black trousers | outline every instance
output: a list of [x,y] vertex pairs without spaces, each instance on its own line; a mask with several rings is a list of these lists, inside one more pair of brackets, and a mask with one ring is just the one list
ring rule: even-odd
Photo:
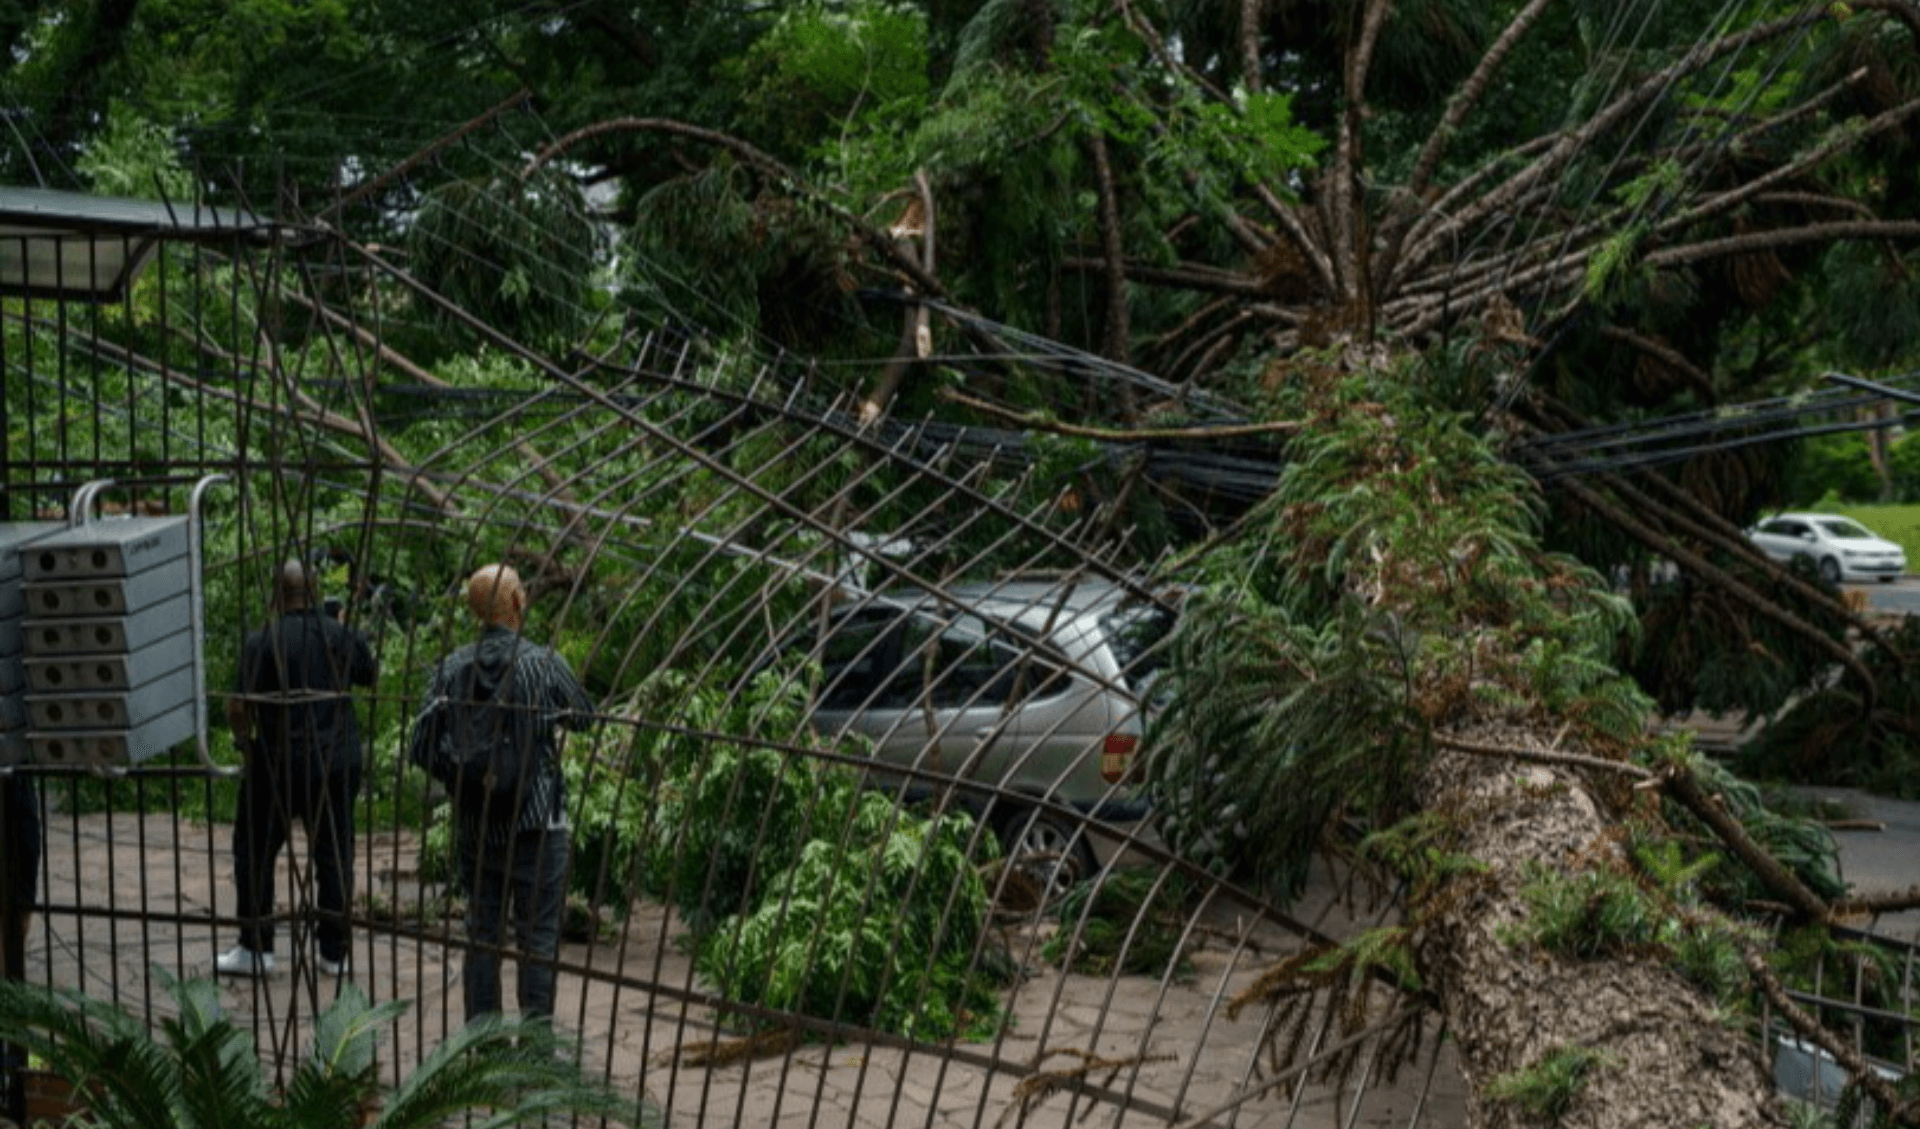
[[324,773],[306,768],[302,757],[288,761],[256,754],[245,771],[233,832],[234,868],[242,944],[259,953],[274,950],[275,866],[296,818],[307,828],[311,883],[296,863],[295,901],[312,896],[319,912],[316,933],[320,956],[339,962],[347,956],[349,937],[348,914],[352,891],[354,844],[353,806],[361,781],[361,769],[356,764]]
[[0,899],[0,975],[10,975],[24,965],[24,948],[30,912],[36,896],[43,836],[39,815],[40,805],[38,788],[30,777],[16,771],[0,779],[0,864],[5,870],[4,899]]

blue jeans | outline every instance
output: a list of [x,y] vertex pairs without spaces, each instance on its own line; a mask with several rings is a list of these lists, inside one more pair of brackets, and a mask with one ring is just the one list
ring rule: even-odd
[[516,831],[503,846],[486,844],[483,835],[457,830],[459,871],[467,893],[466,929],[468,942],[462,976],[467,1021],[501,1010],[500,968],[502,936],[509,918],[513,927],[517,968],[517,1001],[522,1018],[549,1017],[554,1009],[556,973],[554,965],[561,933],[570,845],[567,829]]

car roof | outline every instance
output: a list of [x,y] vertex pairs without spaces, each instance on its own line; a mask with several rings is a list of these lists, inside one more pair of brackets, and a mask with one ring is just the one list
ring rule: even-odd
[[1762,519],[1762,523],[1780,520],[1794,520],[1811,523],[1832,522],[1844,522],[1858,527],[1874,538],[1885,540],[1882,536],[1868,527],[1858,519],[1843,514],[1816,512],[1786,512]]
[[1077,611],[1130,602],[1154,600],[1170,602],[1185,593],[1182,585],[1141,581],[1126,582],[1099,578],[1070,579],[1045,577],[1037,578],[1018,577],[988,581],[965,581],[949,586],[947,592],[966,599],[1039,606],[1059,606]]
[[[1090,648],[1099,647],[1101,635],[1096,623],[1125,608],[1167,605],[1167,593],[1179,589],[1162,586],[1152,589],[1158,600],[1137,595],[1138,590],[1107,579],[1064,579],[1047,577],[981,581],[959,581],[940,589],[904,588],[867,593],[848,606],[890,606],[942,617],[971,617],[1009,627],[1036,643],[1060,648],[1066,657],[1084,661]],[[964,620],[955,622],[964,629]]]

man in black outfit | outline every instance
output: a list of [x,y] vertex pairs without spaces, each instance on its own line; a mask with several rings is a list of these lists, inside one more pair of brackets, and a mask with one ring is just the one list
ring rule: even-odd
[[15,770],[0,776],[0,804],[4,804],[4,813],[0,813],[0,826],[4,826],[4,839],[0,841],[0,865],[5,865],[7,877],[5,904],[0,904],[0,976],[17,979],[24,968],[26,945],[30,924],[31,908],[36,894],[42,838],[38,790],[31,777]]
[[227,715],[246,762],[233,839],[238,910],[242,923],[239,944],[216,959],[217,973],[261,976],[274,967],[274,871],[295,817],[306,826],[319,908],[317,965],[324,974],[345,975],[349,956],[347,913],[351,895],[353,848],[353,804],[362,776],[361,739],[349,685],[373,686],[377,665],[365,636],[317,609],[313,579],[301,561],[290,559],[277,568],[272,601],[278,618],[244,642],[235,694],[228,698]]

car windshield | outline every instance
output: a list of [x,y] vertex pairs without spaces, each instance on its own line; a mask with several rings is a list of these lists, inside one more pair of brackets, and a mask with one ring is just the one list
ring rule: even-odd
[[1825,518],[1816,523],[1830,536],[1841,539],[1873,539],[1876,535],[1859,524],[1847,518]]

